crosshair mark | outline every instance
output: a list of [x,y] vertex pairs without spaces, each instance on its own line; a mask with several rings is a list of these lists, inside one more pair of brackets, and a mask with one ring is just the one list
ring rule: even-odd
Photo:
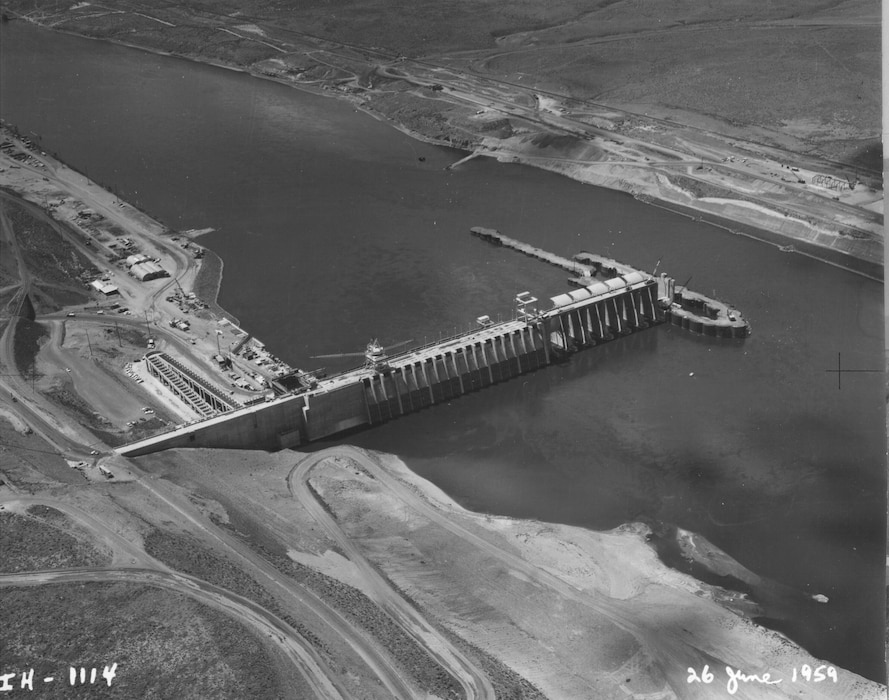
[[841,352],[837,352],[837,365],[836,369],[826,369],[825,372],[830,373],[836,373],[838,384],[837,388],[841,391],[841,385],[842,375],[848,373],[883,373],[884,369],[848,369],[842,367]]

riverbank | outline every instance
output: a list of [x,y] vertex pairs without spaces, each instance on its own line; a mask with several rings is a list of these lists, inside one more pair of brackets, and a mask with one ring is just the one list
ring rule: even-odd
[[224,262],[216,253],[206,248],[193,286],[194,293],[207,304],[212,313],[219,318],[225,318],[235,325],[240,326],[239,320],[220,306],[217,302],[223,279],[224,269]]
[[602,161],[591,163],[582,163],[544,156],[535,147],[517,149],[489,143],[490,150],[475,151],[477,155],[493,157],[502,162],[520,163],[558,173],[583,183],[624,192],[643,202],[708,223],[734,234],[742,234],[785,250],[791,243],[793,251],[878,281],[883,280],[883,244],[871,231],[842,228],[824,221],[806,220],[801,216],[740,199],[708,196],[698,197],[671,182],[669,178],[642,165]]
[[[205,63],[316,94],[346,100],[356,109],[418,140],[559,173],[584,183],[629,193],[640,200],[695,212],[702,218],[726,220],[745,233],[763,231],[754,238],[793,247],[800,253],[879,280],[883,257],[881,192],[864,184],[832,193],[809,184],[820,177],[840,183],[811,159],[757,144],[686,128],[681,124],[611,109],[601,115],[574,113],[550,96],[544,100],[532,90],[500,87],[494,97],[483,91],[472,75],[461,75],[443,84],[431,84],[437,74],[420,64],[400,61],[397,69],[373,67],[380,55],[360,55],[357,47],[314,46],[318,63],[338,66],[335,78],[318,77],[309,64],[294,67],[288,62],[306,38],[278,43],[287,54],[242,66],[204,56],[166,51],[111,36],[97,36],[51,27],[55,30],[110,42],[156,54]],[[795,159],[800,166],[789,170]]]
[[[66,243],[94,265],[90,278],[68,280],[79,288],[88,281],[100,281],[111,290],[87,302],[70,303],[63,309],[69,313],[66,323],[78,325],[83,314],[97,324],[106,320],[139,333],[142,350],[161,349],[183,359],[222,386],[231,386],[231,393],[243,401],[262,396],[256,386],[235,386],[214,357],[242,342],[246,335],[235,317],[218,305],[217,299],[223,276],[223,259],[192,241],[194,236],[208,231],[185,231],[180,234],[48,154],[4,125],[1,134],[6,147],[0,155],[0,182],[5,190],[35,207],[57,226]],[[122,372],[115,348],[121,337],[101,334],[89,345],[89,354],[108,352],[102,363],[112,376]],[[157,263],[166,273],[157,279],[141,280],[129,272],[126,258],[138,254]],[[73,361],[57,357],[47,363],[47,372],[51,379],[68,381]],[[131,405],[117,417],[117,411],[104,412],[121,427],[133,417]],[[108,394],[119,394],[122,388],[111,382],[107,387]],[[89,343],[85,334],[76,348],[82,352]],[[85,386],[95,378],[83,377]],[[163,425],[152,425],[155,433]]]
[[649,205],[661,208],[672,213],[679,214],[695,221],[702,221],[734,235],[741,235],[776,247],[783,252],[802,255],[850,272],[858,274],[881,283],[884,278],[883,259],[872,259],[863,260],[829,246],[821,246],[804,239],[798,239],[791,245],[787,245],[787,237],[764,228],[741,223],[709,212],[705,213],[680,204],[658,200],[644,200]]
[[[607,532],[469,512],[392,455],[362,453],[352,448],[333,448],[333,459],[314,468],[310,483],[361,552],[405,594],[473,644],[492,651],[508,665],[518,669],[548,697],[605,697],[606,688],[616,686],[626,694],[672,692],[678,697],[699,697],[690,679],[690,667],[700,674],[706,662],[713,673],[710,697],[720,697],[727,687],[726,667],[780,680],[769,697],[842,697],[881,698],[883,687],[834,668],[829,687],[802,681],[793,669],[822,667],[823,674],[830,669],[779,634],[747,620],[757,609],[743,594],[700,582],[661,563],[649,542],[651,532],[645,524],[629,523]],[[757,682],[739,685],[737,697],[762,697]],[[709,543],[707,557],[732,561]],[[533,596],[534,607],[525,604]]]

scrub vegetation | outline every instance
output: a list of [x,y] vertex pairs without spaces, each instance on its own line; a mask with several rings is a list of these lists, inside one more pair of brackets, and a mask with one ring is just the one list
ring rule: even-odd
[[54,511],[55,515],[46,523],[34,517],[8,512],[0,513],[0,550],[4,554],[0,559],[0,572],[11,573],[66,568],[97,566],[107,562],[108,557],[91,544],[78,539],[61,529],[71,525],[60,511]]
[[99,273],[94,265],[71,245],[43,216],[36,216],[23,206],[10,202],[5,202],[4,207],[14,229],[17,241],[28,269],[33,276],[44,283],[82,286],[81,276]]
[[42,344],[49,335],[44,325],[24,318],[18,318],[14,330],[14,362],[19,373],[30,379],[38,377],[36,366],[36,358]]
[[[424,691],[443,698],[460,696],[460,686],[410,637],[392,619],[361,592],[332,578],[283,557],[263,551],[264,555],[278,570],[305,585],[328,603],[372,634],[402,668],[410,674]],[[284,612],[278,602],[255,580],[231,562],[211,552],[193,538],[155,530],[145,540],[147,552],[175,569],[206,580],[252,600],[283,619],[317,646],[320,641],[302,625]]]
[[[245,627],[216,611],[179,594],[139,584],[117,583],[85,583],[0,589],[0,616],[4,621],[1,632],[4,669],[35,669],[35,679],[53,675],[56,680],[39,688],[41,698],[207,698],[223,699],[298,697],[298,693],[282,684],[273,655]],[[68,683],[68,666],[98,668],[97,684],[71,688]],[[101,676],[104,668],[114,663],[118,664],[110,688]]]

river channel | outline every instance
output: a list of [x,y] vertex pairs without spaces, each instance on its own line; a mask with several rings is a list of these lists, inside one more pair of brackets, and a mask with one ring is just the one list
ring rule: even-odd
[[[839,352],[847,369],[879,369],[883,367],[882,284],[638,202],[625,195],[580,184],[531,168],[478,159],[447,172],[460,153],[418,142],[334,99],[317,96],[243,74],[10,23],[2,26],[2,116],[59,157],[175,229],[214,227],[201,241],[226,261],[220,303],[279,356],[297,367],[341,369],[357,361],[316,360],[313,355],[361,351],[368,340],[421,342],[469,325],[477,315],[509,315],[514,294],[526,290],[543,299],[567,289],[561,271],[469,236],[470,226],[486,226],[563,255],[589,249],[651,271],[657,264],[683,284],[733,303],[753,324],[753,336],[742,342],[704,340],[664,326],[573,356],[571,361],[346,438],[353,443],[397,455],[469,509],[603,529],[640,519],[699,532],[764,579],[760,597],[770,599],[771,581],[787,588],[767,606],[769,622],[819,657],[877,680],[884,680],[882,641],[885,552],[884,381],[880,373],[835,374]],[[829,597],[827,605],[810,600],[814,593]]]

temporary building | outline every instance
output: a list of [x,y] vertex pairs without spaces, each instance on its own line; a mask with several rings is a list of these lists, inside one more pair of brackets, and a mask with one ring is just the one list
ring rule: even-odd
[[96,290],[107,296],[120,293],[118,287],[108,282],[97,279],[89,283]]
[[144,262],[148,260],[147,256],[143,254],[134,254],[136,255],[131,255],[126,258],[126,266],[129,268],[136,264]]
[[156,263],[151,260],[134,264],[131,268],[131,274],[137,279],[141,281],[147,281],[163,277],[168,277],[169,273]]

